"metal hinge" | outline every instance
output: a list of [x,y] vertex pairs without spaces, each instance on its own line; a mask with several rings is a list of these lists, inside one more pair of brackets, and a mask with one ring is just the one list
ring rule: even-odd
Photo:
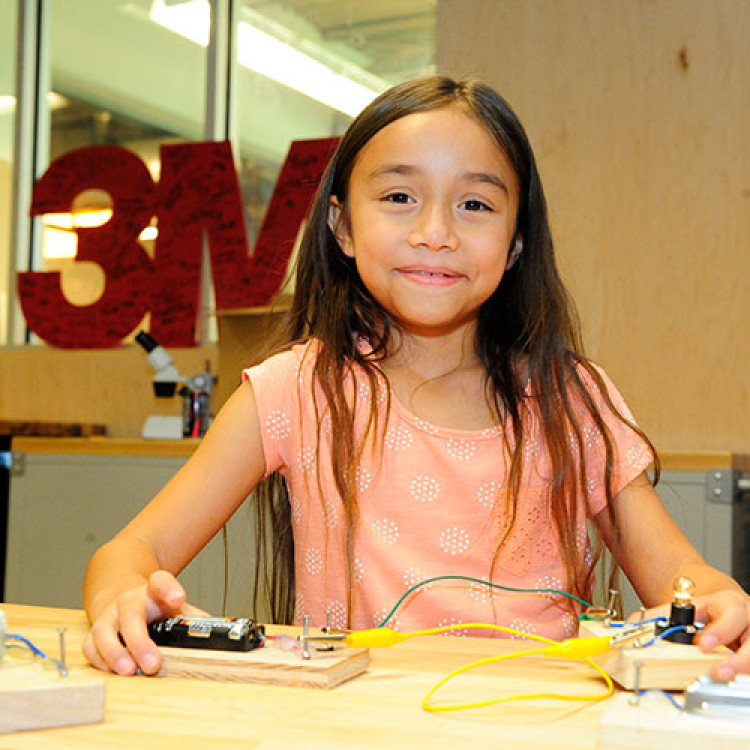
[[22,476],[25,472],[26,453],[18,451],[14,451],[11,455],[10,472],[11,476]]
[[712,469],[706,472],[706,481],[705,485],[706,499],[709,502],[725,504],[730,504],[736,501],[738,494],[750,491],[750,477],[740,474],[738,470],[724,469]]

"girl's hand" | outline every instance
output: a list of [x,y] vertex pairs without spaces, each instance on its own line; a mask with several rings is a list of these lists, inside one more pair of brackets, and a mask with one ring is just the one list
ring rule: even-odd
[[[696,596],[693,600],[696,609],[695,618],[696,622],[707,623],[695,642],[705,652],[711,652],[720,645],[727,646],[735,651],[722,661],[714,665],[711,670],[711,676],[715,679],[725,681],[731,680],[739,673],[750,673],[750,596],[736,589],[722,589],[713,593]],[[646,611],[645,618],[662,617],[669,618],[670,605],[662,605]],[[628,619],[632,622],[638,618],[632,614]]]
[[104,671],[111,671],[121,675],[133,675],[139,669],[145,674],[156,674],[161,666],[161,657],[158,649],[148,635],[147,623],[180,614],[206,614],[186,603],[186,591],[173,575],[166,571],[160,570],[153,573],[145,584],[122,592],[96,616],[82,646],[83,653],[94,666]]
[[715,679],[727,681],[733,679],[737,673],[750,673],[750,596],[740,591],[732,589],[724,589],[713,593],[695,597],[694,602],[696,609],[696,621],[707,623],[696,641],[702,650],[708,652],[720,645],[724,645],[736,650],[728,658],[713,666],[711,676]]

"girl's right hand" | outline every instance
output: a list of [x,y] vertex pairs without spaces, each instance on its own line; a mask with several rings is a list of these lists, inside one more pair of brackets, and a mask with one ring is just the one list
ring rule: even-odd
[[147,623],[181,614],[197,615],[206,613],[186,603],[186,591],[173,575],[163,569],[152,573],[146,583],[121,593],[97,614],[83,643],[82,650],[87,659],[97,668],[123,675],[134,675],[138,670],[147,675],[156,674],[161,667],[161,657],[157,647],[148,635]]

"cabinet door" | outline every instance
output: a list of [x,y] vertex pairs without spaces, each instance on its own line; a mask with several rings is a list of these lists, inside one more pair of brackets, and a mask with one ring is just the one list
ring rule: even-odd
[[[85,566],[96,549],[115,535],[158,491],[184,463],[184,458],[62,455],[23,453],[19,468],[12,473],[10,488],[5,599],[15,603],[78,608],[82,607],[82,585]],[[254,559],[254,536],[246,502],[227,526],[227,532],[218,534],[180,576],[192,603],[212,613],[221,614],[227,584],[227,615],[249,615]]]

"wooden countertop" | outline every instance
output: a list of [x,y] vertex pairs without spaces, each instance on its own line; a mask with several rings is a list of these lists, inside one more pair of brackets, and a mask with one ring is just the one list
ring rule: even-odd
[[[138,438],[115,438],[101,437],[79,438],[32,437],[18,436],[13,439],[13,450],[32,453],[46,453],[96,455],[129,455],[167,457],[189,457],[198,445],[198,439],[167,440],[149,440]],[[733,453],[728,451],[662,451],[660,455],[663,470],[706,471],[713,469],[734,469],[750,472],[750,455]]]
[[115,438],[101,437],[77,438],[36,437],[19,436],[12,439],[12,450],[27,453],[93,455],[120,455],[164,457],[189,457],[200,442],[197,438],[187,438],[179,440],[150,440],[138,438]]
[[[368,672],[329,691],[160,677],[122,677],[101,673],[86,664],[79,647],[88,627],[81,611],[2,604],[10,632],[22,634],[52,655],[58,655],[58,627],[66,626],[68,662],[75,674],[106,681],[105,717],[103,723],[0,735],[0,748],[118,747],[163,748],[253,747],[280,750],[330,750],[358,748],[399,748],[441,750],[460,748],[566,748],[580,750],[598,747],[598,719],[610,701],[575,703],[541,699],[439,714],[429,714],[420,707],[424,695],[439,679],[453,669],[481,657],[528,648],[527,644],[516,640],[432,636],[412,639],[389,649],[373,649]],[[599,693],[603,682],[582,664],[530,657],[498,663],[462,675],[438,697],[459,702],[550,690],[582,694]]]

